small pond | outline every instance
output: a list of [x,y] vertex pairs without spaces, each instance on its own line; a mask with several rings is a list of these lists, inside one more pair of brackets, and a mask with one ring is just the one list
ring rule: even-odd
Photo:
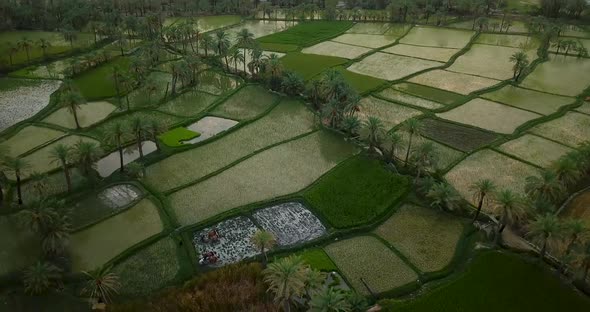
[[288,246],[312,240],[321,237],[326,233],[326,229],[317,217],[312,213],[302,204],[298,202],[289,202],[261,209],[255,212],[253,216],[257,223],[265,230],[273,233],[279,246]]
[[78,201],[72,205],[72,223],[74,228],[79,228],[91,224],[120,210],[125,207],[127,207],[141,198],[144,192],[141,189],[131,184],[118,184],[106,188],[97,193],[94,193]]
[[192,124],[187,127],[187,129],[200,133],[200,136],[187,141],[181,142],[184,144],[194,144],[205,140],[218,134],[231,128],[240,122],[234,120],[222,118],[217,117],[207,116]]
[[[107,177],[120,168],[119,152],[115,151],[103,158],[97,162],[97,171],[101,177]],[[134,161],[139,158],[139,151],[136,144],[132,144],[123,150],[123,161],[124,165],[128,164]],[[143,141],[142,146],[143,154],[147,155],[157,150],[156,144],[151,141]]]

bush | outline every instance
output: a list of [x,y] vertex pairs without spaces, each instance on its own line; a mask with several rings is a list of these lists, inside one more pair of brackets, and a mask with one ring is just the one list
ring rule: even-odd
[[317,184],[305,192],[304,196],[316,210],[320,213],[336,228],[344,228],[362,225],[373,221],[382,214],[396,201],[406,193],[409,187],[409,182],[405,177],[393,174],[384,167],[379,161],[362,157],[356,157],[322,177]]

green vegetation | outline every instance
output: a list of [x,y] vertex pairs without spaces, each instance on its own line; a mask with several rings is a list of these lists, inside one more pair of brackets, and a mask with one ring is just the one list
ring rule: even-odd
[[369,76],[358,74],[347,70],[343,67],[337,67],[336,70],[340,72],[348,84],[350,84],[359,94],[363,94],[373,90],[383,85],[386,81],[376,78]]
[[317,248],[308,249],[296,254],[299,256],[305,261],[305,263],[309,264],[311,268],[322,271],[327,272],[337,271],[338,269],[334,263],[326,253],[323,249]]
[[4,141],[0,141],[0,147],[6,148],[11,156],[15,157],[24,153],[36,147],[38,147],[48,142],[56,139],[65,135],[65,133],[61,131],[43,127],[33,126],[26,126]]
[[538,113],[544,115],[549,115],[558,111],[562,106],[574,103],[573,98],[540,92],[508,85],[500,89],[489,93],[482,94],[482,97],[491,100]]
[[418,84],[403,82],[405,83],[401,83],[393,85],[392,88],[406,93],[424,98],[433,101],[449,105],[463,98],[462,96],[456,93],[450,92],[443,90],[430,87]]
[[309,79],[319,74],[328,68],[334,67],[346,63],[347,59],[329,56],[305,54],[299,52],[289,53],[280,60],[286,69],[291,70],[301,75],[305,79]]
[[104,64],[98,67],[85,72],[79,75],[74,78],[75,85],[77,86],[84,97],[88,100],[102,99],[117,96],[117,88],[115,84],[114,74],[115,68],[120,68],[121,71],[127,71],[131,61],[126,57],[119,57],[114,60]]
[[216,107],[211,112],[213,115],[230,119],[239,120],[245,120],[252,119],[257,117],[272,107],[278,97],[274,94],[269,92],[259,85],[247,86],[241,89],[220,105]]
[[23,219],[18,216],[0,216],[0,247],[3,251],[0,255],[0,275],[4,275],[15,271],[19,271],[31,264],[40,256],[41,251],[38,247],[40,243],[40,239],[31,231],[27,228],[18,225],[23,223]]
[[[91,126],[105,119],[110,114],[116,110],[116,106],[104,101],[99,101],[95,102],[90,102],[85,104],[79,105],[76,111],[77,118],[81,128],[83,128]],[[63,127],[75,130],[76,126],[75,120],[70,108],[62,107],[43,120],[43,122],[54,124]]]
[[183,145],[182,141],[187,141],[200,136],[200,133],[193,131],[183,127],[178,127],[161,134],[158,138],[161,142],[170,147],[178,147]]
[[429,311],[510,311],[583,311],[590,308],[590,300],[575,292],[556,278],[554,273],[517,255],[495,252],[486,252],[477,256],[465,273],[458,279],[412,301],[400,302],[386,300],[382,303],[386,306],[385,311],[400,311],[404,312]]
[[256,39],[262,43],[269,43],[290,44],[305,47],[335,36],[345,31],[353,25],[353,23],[348,21],[342,22],[316,21],[314,22],[303,22],[282,32],[281,32]]
[[158,110],[163,112],[180,116],[195,116],[199,114],[216,101],[219,97],[203,92],[195,91],[191,90],[180,95],[158,107]]
[[423,135],[448,145],[458,150],[469,152],[494,141],[498,136],[494,133],[474,128],[437,119],[432,119],[428,118],[423,120]]
[[266,51],[270,51],[284,53],[297,51],[299,47],[297,45],[287,44],[275,43],[265,42],[261,42],[260,45],[261,49],[265,50]]
[[310,189],[305,192],[304,196],[319,213],[326,218],[329,223],[337,228],[343,228],[362,225],[373,221],[380,216],[406,193],[409,187],[409,181],[404,177],[396,175],[384,168],[382,164],[375,160],[371,160],[364,157],[357,157],[343,164],[323,177]]

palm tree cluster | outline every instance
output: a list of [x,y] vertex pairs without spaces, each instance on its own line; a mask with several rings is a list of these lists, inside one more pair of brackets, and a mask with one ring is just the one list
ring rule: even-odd
[[367,306],[366,302],[353,292],[344,291],[338,288],[326,285],[326,278],[325,274],[314,269],[305,264],[302,258],[298,256],[289,256],[289,257],[278,259],[273,262],[263,271],[264,279],[268,286],[268,291],[273,294],[276,302],[281,305],[284,311],[291,311],[291,307],[297,307],[306,308],[310,311],[337,311],[341,312],[354,311],[362,311],[366,310]]
[[551,45],[556,49],[556,54],[559,54],[561,50],[566,57],[570,51],[573,51],[577,57],[588,57],[588,51],[579,41],[571,39],[565,39],[555,38]]

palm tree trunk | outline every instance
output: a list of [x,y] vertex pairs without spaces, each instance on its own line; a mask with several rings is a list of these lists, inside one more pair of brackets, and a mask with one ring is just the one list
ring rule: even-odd
[[585,264],[584,272],[582,277],[582,281],[586,281],[588,274],[590,270],[590,260],[587,260]]
[[413,133],[410,133],[409,142],[405,158],[405,167],[409,166],[408,165],[408,160],[412,143],[413,135]]
[[543,260],[546,252],[547,241],[548,239],[548,234],[546,233],[545,233],[543,238],[543,242],[542,247],[539,254],[539,259]]
[[76,128],[79,129],[81,128],[78,120],[77,111],[76,107],[74,107],[76,106],[72,107],[72,112],[75,120]]
[[143,152],[141,138],[141,133],[139,130],[136,134],[137,140],[138,150],[140,155],[140,159],[143,159]]
[[62,166],[64,173],[65,178],[67,186],[67,190],[69,194],[70,193],[72,189],[71,180],[69,169],[65,160],[63,161],[62,162]]
[[242,49],[245,51],[243,51],[244,55],[244,59],[243,63],[244,73],[247,73],[246,68],[246,48]]
[[485,196],[485,194],[481,194],[478,204],[477,210],[475,215],[472,221],[473,224],[477,219],[481,211],[483,205],[483,201]]
[[18,204],[21,205],[23,204],[22,195],[21,184],[21,180],[20,173],[18,172],[16,172],[16,176],[17,188]]
[[264,270],[267,266],[268,260],[265,248],[263,247],[261,248],[262,258],[262,266]]
[[285,312],[290,312],[290,300],[286,300],[285,302],[284,300],[283,308]]
[[4,202],[4,196],[1,182],[0,185],[0,207],[2,207]]
[[117,143],[118,150],[119,152],[120,168],[120,172],[124,172],[124,163],[123,150],[121,145],[120,138],[118,138]]
[[569,255],[577,239],[577,234],[572,234],[572,237],[570,241],[567,246],[565,254],[568,255]]

